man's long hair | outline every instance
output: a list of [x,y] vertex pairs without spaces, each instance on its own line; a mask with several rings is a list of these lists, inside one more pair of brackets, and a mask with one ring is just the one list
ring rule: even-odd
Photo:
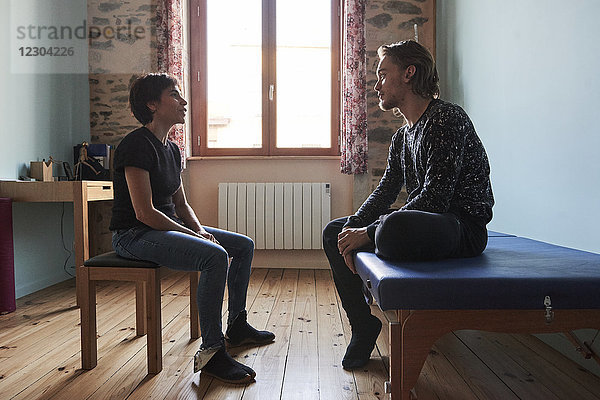
[[411,65],[415,66],[416,71],[411,80],[412,92],[425,98],[435,98],[439,97],[440,88],[439,87],[439,78],[435,62],[432,55],[425,47],[413,40],[406,40],[399,42],[380,46],[378,50],[378,54],[381,59],[386,55],[390,59],[402,69],[405,69]]

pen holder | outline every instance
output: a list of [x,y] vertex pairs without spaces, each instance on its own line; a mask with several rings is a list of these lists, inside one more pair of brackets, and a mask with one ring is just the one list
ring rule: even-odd
[[46,161],[38,162],[39,161],[33,162],[33,160],[30,164],[30,176],[38,181],[45,181],[43,182],[53,181],[52,166],[52,161],[44,162]]

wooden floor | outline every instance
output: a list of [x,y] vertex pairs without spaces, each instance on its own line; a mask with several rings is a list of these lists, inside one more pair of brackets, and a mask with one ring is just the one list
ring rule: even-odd
[[[353,373],[342,370],[340,363],[349,337],[349,327],[341,309],[329,270],[255,269],[252,274],[248,297],[249,320],[256,327],[274,331],[277,337],[273,344],[255,348],[237,348],[230,351],[237,359],[253,367],[257,373],[257,381],[246,387],[223,384],[192,372],[192,358],[201,341],[189,341],[188,293],[187,276],[167,271],[162,281],[162,306],[164,370],[154,377],[146,374],[145,337],[136,337],[134,326],[134,286],[126,283],[104,282],[98,288],[98,366],[89,372],[80,369],[79,311],[74,304],[74,281],[68,281],[19,299],[17,312],[0,317],[0,399],[245,399],[269,400],[274,399],[386,399],[383,388],[387,375],[387,331],[382,332],[367,368]],[[442,337],[434,346],[418,381],[417,390],[420,400],[485,399],[600,399],[600,379],[559,354],[532,336],[491,334],[474,331],[462,331]]]

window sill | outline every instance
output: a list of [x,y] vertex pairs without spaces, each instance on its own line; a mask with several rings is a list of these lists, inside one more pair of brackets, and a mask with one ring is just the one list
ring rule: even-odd
[[187,158],[187,161],[214,160],[340,160],[340,155],[330,156],[313,156],[307,155],[309,156],[192,156]]

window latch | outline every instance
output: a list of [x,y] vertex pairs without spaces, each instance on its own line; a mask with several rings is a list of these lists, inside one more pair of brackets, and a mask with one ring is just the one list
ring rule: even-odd
[[272,83],[269,88],[269,100],[272,101],[273,101],[274,93],[274,86]]

